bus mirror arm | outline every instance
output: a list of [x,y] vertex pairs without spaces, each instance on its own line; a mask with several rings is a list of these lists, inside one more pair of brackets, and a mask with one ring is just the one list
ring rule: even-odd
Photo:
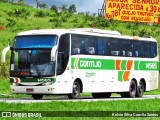
[[53,47],[51,51],[51,61],[54,62],[56,58],[57,47],[58,49],[57,45]]
[[4,63],[6,60],[6,53],[13,48],[9,46],[9,45],[3,49],[2,54],[2,62]]

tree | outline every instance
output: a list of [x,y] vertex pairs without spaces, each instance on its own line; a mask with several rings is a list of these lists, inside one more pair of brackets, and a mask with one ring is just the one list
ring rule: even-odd
[[58,8],[54,5],[52,5],[51,8],[51,10],[56,12],[57,13],[58,12]]
[[40,4],[39,0],[36,0],[36,8],[40,7],[39,6],[39,2]]
[[24,0],[17,0],[17,5],[24,6],[22,5],[26,5],[24,2]]
[[39,8],[46,9],[48,7],[46,3],[39,3]]
[[6,0],[0,0],[0,2],[3,2],[6,3],[10,1]]
[[61,12],[67,12],[68,11],[67,6],[68,5],[62,5],[61,10]]
[[25,1],[21,0],[18,0],[17,3],[23,3]]
[[68,11],[72,13],[76,13],[77,11],[76,12],[76,8],[75,4],[73,4],[69,7]]
[[14,0],[8,0],[9,3],[14,3]]

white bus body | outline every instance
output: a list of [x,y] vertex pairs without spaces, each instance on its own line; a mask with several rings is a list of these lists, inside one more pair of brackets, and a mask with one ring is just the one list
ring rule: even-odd
[[37,30],[22,32],[17,35],[15,41],[14,45],[12,49],[11,66],[10,73],[11,89],[12,93],[16,93],[31,94],[34,99],[39,99],[43,97],[43,95],[50,94],[67,94],[71,98],[78,98],[80,93],[85,92],[93,93],[92,94],[94,98],[99,98],[110,97],[111,93],[120,93],[122,97],[141,97],[144,91],[148,91],[153,90],[158,88],[158,63],[159,61],[158,56],[158,52],[157,41],[153,38],[137,37],[125,36],[116,31],[111,31],[96,29],[72,29],[68,30],[62,29],[54,29],[50,30]]

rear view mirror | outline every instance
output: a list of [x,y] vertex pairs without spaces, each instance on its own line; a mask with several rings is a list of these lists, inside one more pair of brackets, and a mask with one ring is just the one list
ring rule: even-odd
[[6,53],[11,49],[9,45],[3,49],[2,54],[2,62],[4,63],[6,60]]

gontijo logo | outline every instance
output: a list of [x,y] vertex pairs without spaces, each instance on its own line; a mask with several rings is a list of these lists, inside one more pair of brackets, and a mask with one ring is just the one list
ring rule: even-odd
[[96,67],[100,68],[101,66],[101,61],[91,61],[81,60],[80,63],[80,67],[87,67],[98,68]]
[[72,67],[74,69],[100,69],[102,66],[102,61],[97,59],[93,59],[79,58],[72,58],[72,64],[73,62]]

